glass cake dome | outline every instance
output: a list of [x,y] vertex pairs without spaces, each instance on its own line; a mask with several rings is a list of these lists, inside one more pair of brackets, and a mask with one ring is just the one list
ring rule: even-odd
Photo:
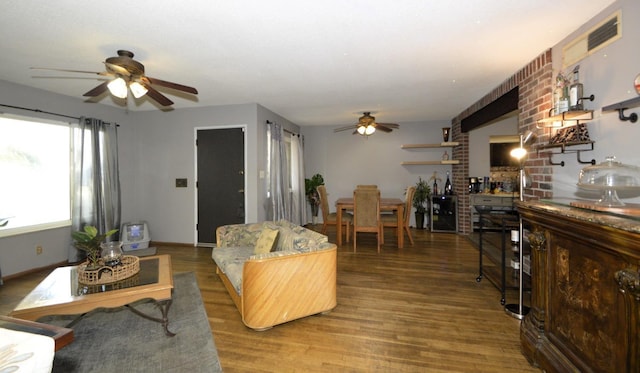
[[617,191],[621,191],[636,190],[640,189],[640,168],[635,166],[627,165],[621,163],[615,160],[615,157],[609,156],[601,163],[583,168],[580,173],[578,187],[582,189],[600,191],[602,192],[602,198],[595,204],[603,206],[624,206],[625,204],[618,198]]

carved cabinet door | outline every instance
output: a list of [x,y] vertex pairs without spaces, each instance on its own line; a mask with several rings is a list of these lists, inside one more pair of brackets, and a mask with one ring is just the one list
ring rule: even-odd
[[616,272],[628,265],[620,256],[606,250],[595,250],[592,242],[581,242],[575,238],[556,233],[551,235],[547,261],[549,267],[548,296],[545,325],[545,333],[548,339],[568,357],[575,355],[578,359],[574,363],[580,368],[587,368],[600,372],[625,372],[628,368],[626,360],[629,337],[629,328],[625,300],[616,281]]

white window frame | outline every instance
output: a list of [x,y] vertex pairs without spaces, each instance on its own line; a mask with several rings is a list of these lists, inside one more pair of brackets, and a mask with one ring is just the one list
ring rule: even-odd
[[[68,143],[67,141],[68,153],[69,171],[67,176],[69,179],[68,212],[68,219],[50,221],[29,225],[15,227],[11,227],[10,220],[7,227],[0,227],[0,237],[7,237],[22,234],[35,232],[57,228],[71,226],[71,190],[73,190],[72,179],[72,167],[71,147],[70,145],[72,140],[71,138],[72,134],[71,127],[68,122],[58,121],[40,118],[15,115],[14,114],[0,113],[0,120],[6,119],[13,120],[23,121],[41,124],[63,126],[68,129]],[[14,175],[6,175],[6,177],[10,177]]]

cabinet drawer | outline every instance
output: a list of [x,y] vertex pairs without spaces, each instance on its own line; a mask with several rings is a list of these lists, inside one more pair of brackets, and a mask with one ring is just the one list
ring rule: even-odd
[[470,195],[470,204],[474,206],[476,205],[497,206],[511,206],[513,202],[512,197],[499,197],[479,195]]

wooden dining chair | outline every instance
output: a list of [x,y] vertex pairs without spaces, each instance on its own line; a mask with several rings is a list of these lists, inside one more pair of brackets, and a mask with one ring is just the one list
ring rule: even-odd
[[361,185],[357,185],[356,188],[365,188],[374,189],[378,189],[378,187],[377,185],[363,184],[359,184]]
[[353,239],[354,253],[357,248],[357,233],[362,232],[376,233],[377,243],[377,250],[380,254],[380,246],[384,239],[380,213],[380,190],[371,188],[356,188],[354,191]]
[[[399,233],[402,234],[406,233],[412,246],[415,245],[409,227],[412,208],[413,197],[415,193],[415,186],[409,186],[406,191],[405,196],[406,197],[403,218],[404,232]],[[393,227],[397,228],[398,224],[398,213],[399,212],[395,211],[391,214],[382,214],[381,219],[383,227]]]
[[[322,213],[323,221],[322,234],[326,234],[327,226],[332,225],[337,226],[337,212],[330,212],[326,188],[324,184],[317,187],[320,198],[320,208]],[[352,215],[346,212],[342,214],[342,225],[344,225],[346,234],[346,243],[350,242],[350,227],[352,223],[353,219]]]

